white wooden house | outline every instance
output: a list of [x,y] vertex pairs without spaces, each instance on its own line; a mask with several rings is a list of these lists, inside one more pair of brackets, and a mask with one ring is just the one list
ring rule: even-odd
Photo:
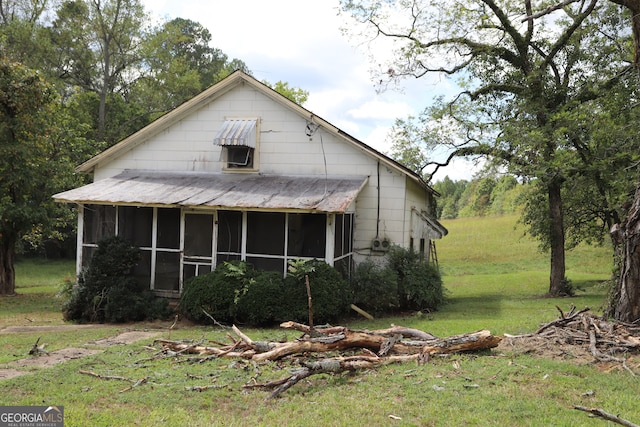
[[77,272],[87,263],[99,240],[115,234],[123,236],[141,248],[143,256],[135,275],[159,295],[178,296],[187,278],[209,272],[219,263],[229,260],[245,260],[260,269],[276,270],[286,274],[287,262],[292,259],[322,259],[347,275],[355,264],[371,256],[382,256],[391,244],[412,248],[429,258],[433,240],[443,237],[447,232],[430,214],[435,193],[417,174],[344,132],[244,73],[236,72],[134,134],[79,166],[77,171],[92,174],[94,183],[54,195],[56,201],[78,204]]

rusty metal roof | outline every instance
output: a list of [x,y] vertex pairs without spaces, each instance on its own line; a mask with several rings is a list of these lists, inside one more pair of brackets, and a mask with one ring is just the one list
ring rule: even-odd
[[108,178],[74,189],[54,195],[54,199],[59,202],[91,204],[114,204],[148,206],[205,207],[231,209],[284,210],[329,212],[338,213],[346,211],[367,182],[367,177],[282,176],[276,175],[203,173],[201,172],[178,172],[127,170],[113,177]]

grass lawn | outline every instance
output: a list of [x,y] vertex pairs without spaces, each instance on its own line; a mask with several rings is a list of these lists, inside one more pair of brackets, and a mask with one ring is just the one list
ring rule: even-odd
[[[241,360],[213,359],[203,362],[190,356],[158,357],[149,340],[131,344],[106,347],[101,353],[46,368],[29,368],[30,374],[0,381],[0,405],[64,405],[66,426],[160,425],[219,426],[373,426],[386,425],[409,426],[601,426],[607,423],[572,409],[572,405],[594,406],[640,424],[639,378],[613,366],[571,360],[552,360],[504,348],[482,353],[433,358],[426,365],[401,364],[353,374],[316,375],[290,389],[276,400],[266,401],[267,391],[243,389],[244,384],[288,377],[290,364],[272,362],[260,365]],[[394,324],[418,328],[442,337],[489,328],[495,335],[527,333],[558,316],[557,306],[567,312],[572,304],[598,312],[606,300],[607,288],[603,283],[611,276],[610,249],[581,247],[567,255],[567,275],[577,290],[575,297],[555,299],[543,297],[548,288],[548,256],[538,253],[536,245],[516,228],[516,216],[493,218],[444,221],[450,235],[438,243],[438,256],[450,302],[435,313],[414,313],[369,321],[354,317],[342,323],[354,329],[379,329]],[[205,344],[211,340],[229,342],[221,327],[179,324],[177,329],[168,331],[169,322],[139,325],[110,325],[102,329],[61,332],[1,333],[11,325],[61,325],[60,300],[55,297],[56,285],[73,272],[73,263],[41,263],[30,261],[19,264],[18,297],[0,298],[0,365],[23,357],[39,336],[54,349],[77,346],[131,327],[156,330],[160,338],[193,340]],[[296,334],[275,329],[243,329],[253,340],[294,338]],[[631,357],[626,365],[640,373],[640,359]],[[87,371],[122,379],[99,379],[80,372]],[[203,392],[192,391],[192,386],[215,385]],[[131,389],[133,382],[145,377],[146,383]]]

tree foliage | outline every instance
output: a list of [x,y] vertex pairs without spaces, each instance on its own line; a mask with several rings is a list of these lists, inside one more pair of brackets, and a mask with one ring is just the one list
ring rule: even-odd
[[237,59],[230,62],[228,56],[219,49],[211,46],[212,37],[208,29],[196,22],[181,18],[176,18],[163,24],[150,32],[141,45],[142,70],[141,75],[132,91],[131,99],[139,103],[147,106],[152,119],[179,105],[238,69],[249,72],[245,63]]
[[[401,0],[381,2],[364,0],[342,0],[342,7],[365,24],[371,38],[380,37],[394,41],[395,50],[389,63],[382,64],[376,81],[390,82],[409,77],[419,78],[432,73],[455,75],[462,90],[455,98],[440,101],[416,120],[405,121],[400,139],[435,143],[429,148],[447,143],[450,156],[435,166],[445,166],[453,156],[483,156],[515,175],[537,183],[537,200],[546,208],[527,222],[549,243],[551,264],[550,295],[564,294],[565,278],[564,251],[568,224],[576,230],[583,224],[610,220],[616,213],[617,191],[629,191],[629,171],[619,166],[631,166],[639,155],[634,122],[625,121],[636,113],[619,103],[618,94],[635,99],[637,81],[632,65],[631,33],[622,24],[629,16],[611,3],[598,4],[597,0],[571,2],[540,17],[549,5],[545,2],[518,1],[470,0],[455,2],[415,0]],[[568,194],[589,194],[589,188],[596,188],[590,217],[571,200],[563,198]],[[614,129],[613,134],[630,132],[626,138],[616,140],[617,149],[611,150],[611,141],[602,129]],[[440,141],[430,137],[435,127],[456,135]],[[589,233],[590,225],[579,232]]]
[[274,84],[272,84],[267,81],[263,81],[263,83],[282,95],[300,105],[304,105],[308,99],[309,95],[309,92],[300,88],[291,87],[288,82],[278,81]]
[[67,208],[53,204],[51,194],[78,183],[73,176],[73,166],[70,161],[73,157],[72,150],[79,141],[72,133],[73,129],[62,129],[64,115],[57,121],[59,111],[55,92],[37,72],[15,63],[0,58],[0,155],[0,244],[0,294],[13,294],[15,289],[14,261],[16,244],[25,234],[52,225],[48,218],[69,219],[61,211]]

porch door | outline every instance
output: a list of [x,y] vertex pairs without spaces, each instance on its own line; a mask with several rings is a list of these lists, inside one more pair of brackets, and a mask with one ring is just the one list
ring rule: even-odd
[[196,276],[206,274],[212,271],[215,262],[214,255],[214,229],[215,215],[211,213],[185,213],[184,218],[184,239],[182,257],[182,273],[183,284],[190,278]]

